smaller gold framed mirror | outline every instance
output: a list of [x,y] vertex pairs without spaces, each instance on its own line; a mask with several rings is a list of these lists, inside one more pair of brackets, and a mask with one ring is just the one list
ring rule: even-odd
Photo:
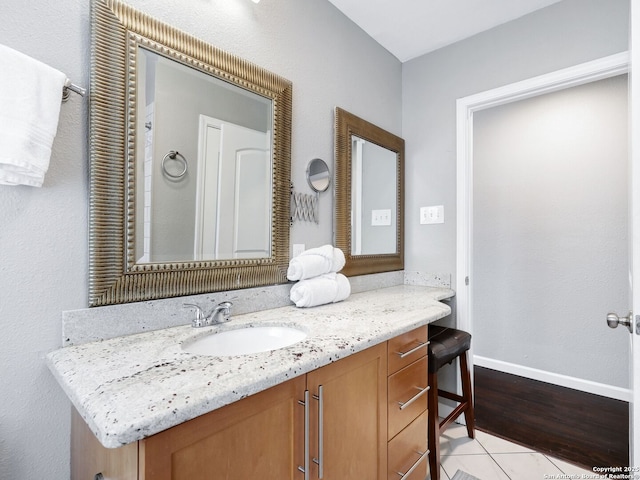
[[336,184],[335,243],[345,254],[346,264],[342,272],[349,276],[399,270],[404,269],[404,140],[397,136],[365,120],[337,107],[335,113]]

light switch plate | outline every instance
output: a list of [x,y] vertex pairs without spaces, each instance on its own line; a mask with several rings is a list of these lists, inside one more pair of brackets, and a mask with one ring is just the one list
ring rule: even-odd
[[420,208],[420,224],[433,224],[444,223],[444,207],[441,205],[437,206],[429,206]]
[[391,209],[380,209],[378,210],[372,210],[371,223],[372,226],[391,226]]

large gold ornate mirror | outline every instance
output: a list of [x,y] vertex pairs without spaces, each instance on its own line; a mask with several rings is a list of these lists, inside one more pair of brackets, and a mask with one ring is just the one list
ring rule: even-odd
[[346,275],[355,275],[400,270],[404,269],[404,197],[403,193],[404,175],[404,140],[340,108],[336,108],[335,114],[336,182],[336,246],[345,252],[346,264],[342,272]]
[[288,258],[292,84],[287,80],[158,21],[116,0],[94,0],[92,4],[92,50],[90,128],[90,306],[138,301],[286,282]]

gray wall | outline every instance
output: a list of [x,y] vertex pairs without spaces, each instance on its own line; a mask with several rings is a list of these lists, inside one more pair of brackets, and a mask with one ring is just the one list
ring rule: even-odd
[[610,330],[605,321],[608,311],[624,312],[628,307],[628,203],[627,74],[474,113],[473,210],[473,319],[475,355],[604,384],[628,388],[629,332],[625,329]]
[[[405,270],[413,271],[452,273],[455,286],[456,256],[456,99],[612,54],[628,50],[628,0],[566,0],[511,22],[403,64],[403,134],[406,144],[406,174]],[[445,224],[419,225],[419,207],[444,204]]]
[[[63,106],[49,170],[42,189],[0,186],[0,324],[3,332],[0,347],[0,473],[1,479],[68,478],[70,404],[42,361],[46,353],[61,346],[61,311],[87,307],[88,100],[74,96]],[[401,134],[401,64],[342,15],[327,0],[292,0],[264,1],[258,6],[247,0],[222,0],[177,2],[170,0],[130,0],[130,4],[230,52],[290,79],[293,83],[293,120],[292,177],[298,191],[309,193],[304,174],[308,161],[317,156],[326,160],[333,173],[333,110],[336,104],[396,134]],[[0,1],[0,17],[3,21],[0,42],[63,70],[76,84],[89,86],[89,2],[72,0],[25,2],[21,0]],[[332,241],[332,190],[320,195],[320,224],[294,224],[291,237],[292,243],[306,243],[308,248]]]

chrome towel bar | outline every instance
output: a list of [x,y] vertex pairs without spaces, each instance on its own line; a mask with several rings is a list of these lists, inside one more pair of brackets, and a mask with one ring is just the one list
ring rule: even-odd
[[85,96],[86,92],[86,89],[77,85],[73,83],[68,79],[67,79],[63,88],[62,101],[66,101],[69,97],[69,91],[73,92],[81,96]]

